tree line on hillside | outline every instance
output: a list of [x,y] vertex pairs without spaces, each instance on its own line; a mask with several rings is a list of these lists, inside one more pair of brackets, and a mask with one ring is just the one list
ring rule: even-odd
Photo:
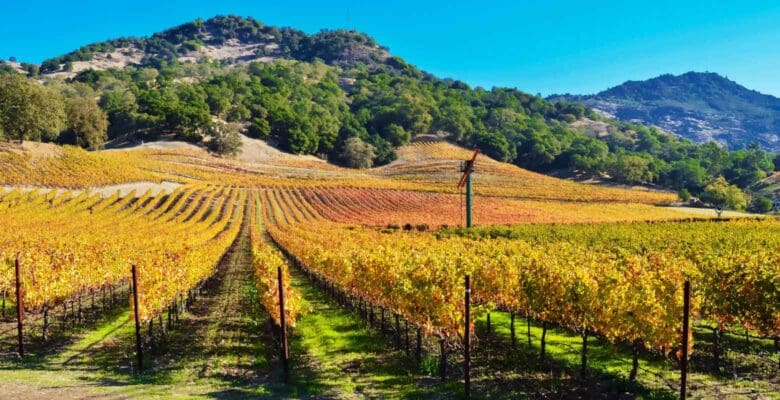
[[6,74],[0,77],[0,137],[15,140],[57,141],[61,143],[78,145],[90,149],[101,148],[106,139],[106,134],[109,122],[106,114],[88,92],[80,91],[78,87],[62,86],[55,88],[41,85],[16,74]]
[[[284,53],[307,61],[280,60],[237,64],[227,61],[178,62],[175,57],[157,58],[148,64],[104,71],[84,70],[64,82],[45,78],[44,85],[0,66],[0,102],[16,105],[0,109],[3,133],[9,139],[47,140],[98,148],[107,140],[121,137],[131,140],[152,140],[168,133],[193,142],[204,142],[217,152],[236,153],[240,144],[239,130],[254,138],[265,139],[287,152],[316,155],[337,163],[360,168],[384,164],[396,159],[395,149],[409,142],[414,134],[445,132],[449,139],[466,147],[476,147],[495,159],[540,172],[566,169],[599,176],[627,184],[653,184],[678,190],[683,197],[701,195],[722,176],[728,184],[744,190],[780,167],[780,157],[755,146],[732,152],[711,143],[699,146],[650,127],[602,118],[583,105],[550,101],[509,88],[476,89],[456,80],[436,78],[395,57],[383,58],[377,53],[361,53],[360,49],[378,49],[376,43],[365,35],[340,31],[326,31],[316,35],[284,33]],[[143,40],[145,45],[159,39],[179,52],[191,40],[259,40],[279,30],[251,20],[228,18],[218,21],[196,21]],[[592,134],[572,123],[591,119],[606,126],[605,134]],[[89,52],[102,51],[125,44],[119,43],[90,46]],[[19,120],[24,117],[39,124],[24,125]]]

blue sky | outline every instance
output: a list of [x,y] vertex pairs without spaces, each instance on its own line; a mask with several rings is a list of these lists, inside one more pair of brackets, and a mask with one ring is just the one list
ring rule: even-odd
[[231,1],[193,0],[109,2],[105,1],[30,1],[0,0],[0,58],[16,57],[20,60],[35,62],[67,52],[88,43],[121,36],[143,36],[197,18],[230,13],[254,17],[269,25],[290,26],[312,33],[324,28],[353,28],[370,34],[397,55],[440,77],[451,77],[484,87],[501,86],[517,87],[531,93],[594,93],[630,79],[645,79],[664,73],[682,73],[690,70],[718,72],[752,89],[780,96],[780,1],[645,1],[513,1],[413,1],[401,0],[390,2],[323,0],[269,1]]

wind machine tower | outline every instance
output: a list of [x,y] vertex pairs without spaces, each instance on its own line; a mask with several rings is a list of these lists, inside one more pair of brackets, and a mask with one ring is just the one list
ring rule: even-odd
[[461,168],[460,170],[463,174],[457,186],[461,191],[465,185],[466,191],[465,195],[466,203],[465,207],[466,209],[466,227],[471,228],[473,224],[472,203],[473,203],[472,180],[472,174],[475,169],[475,161],[480,151],[476,148],[473,155],[470,160],[466,160],[461,163]]

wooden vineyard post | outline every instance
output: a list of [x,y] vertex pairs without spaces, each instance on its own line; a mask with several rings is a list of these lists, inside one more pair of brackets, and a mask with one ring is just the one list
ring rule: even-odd
[[416,353],[416,360],[418,364],[419,365],[421,361],[422,353],[422,332],[421,327],[418,326],[417,329]]
[[581,334],[582,341],[581,358],[581,366],[580,373],[582,377],[585,377],[587,370],[587,354],[588,338],[588,334],[587,330],[583,330]]
[[778,335],[774,337],[774,348],[775,352],[778,356],[778,368],[780,368],[780,335]]
[[141,330],[139,316],[138,286],[137,275],[137,267],[133,263],[131,268],[132,274],[133,303],[134,307],[135,332],[136,342],[136,353],[137,357],[138,371],[143,370],[143,358],[141,338]]
[[684,284],[684,305],[683,316],[682,339],[681,379],[680,394],[680,400],[685,400],[687,396],[687,383],[688,361],[688,347],[689,325],[690,301],[690,281],[686,280]]
[[439,340],[440,348],[440,376],[441,382],[446,382],[446,371],[447,363],[446,344],[445,339],[442,335]]
[[405,320],[404,330],[405,338],[405,352],[407,356],[410,354],[410,348],[409,331],[409,327],[408,320]]
[[513,311],[510,315],[510,334],[511,346],[512,348],[516,347],[516,336],[515,319],[515,315]]
[[18,352],[20,357],[24,356],[23,327],[24,310],[20,269],[20,264],[19,255],[17,252],[15,263],[16,296],[17,320],[18,342]]
[[470,281],[470,276],[466,274],[465,279],[465,318],[464,343],[465,341],[464,350],[464,355],[465,363],[464,368],[465,392],[465,398],[470,399],[470,296],[471,292]]
[[283,377],[284,383],[289,383],[289,372],[288,361],[289,355],[288,350],[286,321],[283,279],[282,268],[278,266],[278,284],[279,300],[280,314],[281,336],[281,358],[283,369]]

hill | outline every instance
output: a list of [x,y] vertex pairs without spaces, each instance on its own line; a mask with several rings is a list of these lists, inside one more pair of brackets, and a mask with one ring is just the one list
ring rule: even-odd
[[216,17],[206,20],[200,19],[142,38],[132,37],[115,39],[88,45],[67,54],[46,60],[41,65],[40,72],[44,74],[61,74],[71,76],[78,72],[91,69],[100,70],[130,66],[159,66],[176,62],[195,62],[204,60],[219,61],[227,64],[257,61],[266,62],[278,59],[293,59],[305,61],[322,60],[329,64],[349,67],[359,64],[376,65],[384,63],[389,57],[387,49],[379,46],[373,39],[364,34],[346,30],[323,31],[313,35],[291,28],[280,28],[266,25],[251,17],[245,18],[233,15]]
[[755,142],[774,152],[780,152],[780,99],[745,88],[737,83],[715,73],[689,72],[678,76],[668,74],[644,81],[629,81],[594,95],[576,96],[568,95],[551,97],[552,100],[567,100],[587,105],[603,115],[627,121],[656,126],[697,143],[716,142],[734,149],[743,148]]
[[[418,135],[433,135],[468,148],[476,148],[496,160],[541,173],[565,170],[630,186],[642,185],[688,191],[696,195],[720,175],[744,189],[774,171],[771,157],[758,149],[732,153],[713,146],[698,146],[651,127],[604,118],[584,105],[565,102],[554,103],[514,88],[473,88],[461,81],[436,77],[393,55],[365,33],[341,30],[309,34],[290,28],[269,27],[251,17],[221,16],[205,20],[196,20],[144,38],[122,38],[96,43],[44,62],[40,67],[22,63],[7,63],[0,68],[0,101],[4,96],[15,104],[5,110],[29,109],[30,113],[0,112],[0,138],[19,140],[41,140],[98,149],[108,141],[150,142],[171,136],[223,154],[236,154],[243,143],[240,134],[263,140],[286,153],[310,155],[339,166],[360,167],[388,165],[398,158],[398,151]],[[264,148],[246,148],[242,158],[265,158]]]
[[[237,187],[260,187],[279,190],[280,196],[291,197],[308,204],[319,214],[334,221],[383,226],[388,225],[423,224],[433,228],[442,225],[454,226],[462,223],[462,200],[455,185],[460,175],[456,165],[471,151],[447,142],[417,142],[400,147],[398,160],[387,166],[360,170],[338,167],[305,155],[292,155],[275,150],[263,141],[244,137],[245,146],[264,155],[230,160],[217,157],[184,142],[168,141],[89,153],[72,146],[39,145],[9,146],[0,149],[0,164],[6,172],[0,176],[0,190],[44,191],[65,190],[75,194],[86,190],[108,196],[119,190],[124,195],[142,196],[148,191],[170,190],[183,185],[189,187],[216,182]],[[636,188],[607,187],[582,184],[543,175],[483,156],[478,157],[478,169],[474,179],[476,220],[483,225],[518,223],[591,223],[682,219],[695,215],[688,211],[663,206],[676,200],[676,194]]]

